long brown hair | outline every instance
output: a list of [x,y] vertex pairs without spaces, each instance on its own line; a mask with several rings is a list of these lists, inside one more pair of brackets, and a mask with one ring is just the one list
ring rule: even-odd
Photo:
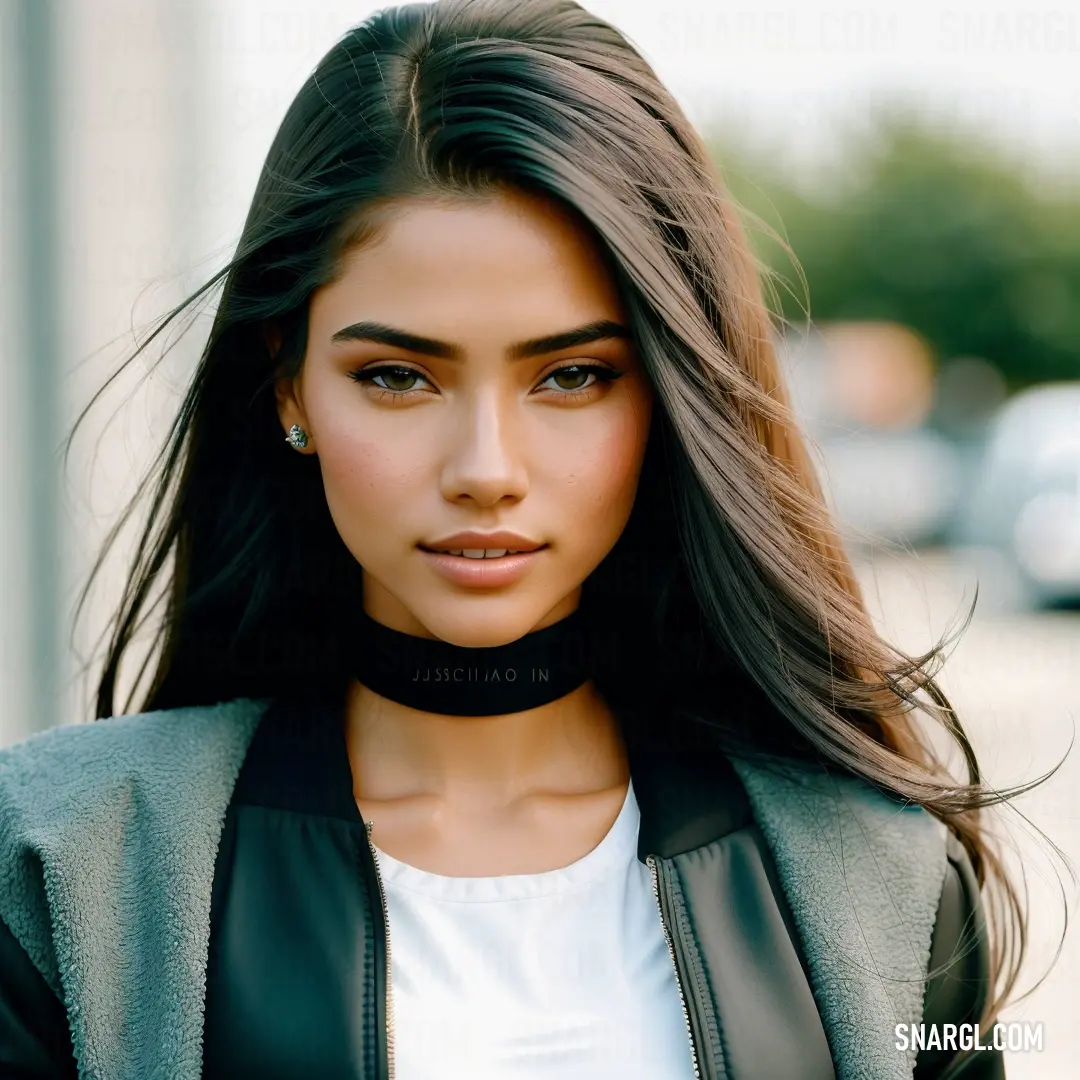
[[[1005,797],[984,786],[970,742],[934,677],[948,642],[913,658],[882,640],[871,622],[787,396],[774,348],[774,326],[742,221],[699,138],[668,91],[623,35],[570,0],[442,0],[384,10],[343,36],[327,53],[292,102],[268,153],[235,256],[228,266],[166,317],[148,342],[219,283],[223,287],[209,339],[161,454],[119,526],[148,498],[149,513],[110,633],[95,706],[98,717],[113,715],[118,674],[142,622],[164,603],[156,644],[134,681],[144,710],[287,692],[299,684],[338,678],[348,671],[349,614],[359,604],[361,571],[335,532],[312,460],[290,452],[282,440],[271,389],[276,370],[295,373],[305,357],[308,297],[333,278],[343,253],[366,238],[367,211],[377,202],[420,194],[480,196],[507,184],[543,193],[571,207],[597,238],[616,277],[657,405],[634,513],[617,546],[586,584],[583,603],[598,636],[621,643],[599,681],[602,692],[672,740],[703,731],[720,746],[825,762],[926,807],[960,836],[992,901],[994,968],[1002,994],[987,1004],[988,1019],[1015,982],[1025,938],[1018,898],[982,828],[982,809]],[[924,723],[943,725],[966,759],[968,778],[953,781],[929,749]]]

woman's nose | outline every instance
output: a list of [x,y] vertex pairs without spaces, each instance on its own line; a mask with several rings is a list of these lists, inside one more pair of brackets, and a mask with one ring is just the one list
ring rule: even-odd
[[453,418],[441,477],[442,495],[450,501],[470,499],[481,505],[494,505],[504,498],[523,499],[528,489],[528,475],[521,444],[522,432],[514,411],[517,406],[494,393],[487,393],[462,403]]

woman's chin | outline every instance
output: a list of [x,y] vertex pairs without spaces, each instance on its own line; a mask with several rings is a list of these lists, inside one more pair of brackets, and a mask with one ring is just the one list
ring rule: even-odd
[[471,648],[485,648],[506,645],[523,637],[530,632],[549,626],[570,614],[574,607],[563,610],[537,609],[532,605],[501,598],[489,597],[480,602],[458,599],[446,605],[416,613],[417,617],[428,632],[443,641],[457,646]]

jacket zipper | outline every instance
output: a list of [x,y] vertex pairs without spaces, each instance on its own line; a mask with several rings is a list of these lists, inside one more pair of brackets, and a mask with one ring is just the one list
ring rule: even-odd
[[389,922],[386,899],[375,847],[371,839],[372,822],[365,822],[368,843],[371,851],[380,898],[385,941],[385,1003],[388,1080],[394,1080],[395,1074],[394,1045],[394,1025],[393,996],[391,990],[391,962]]
[[697,1080],[701,1077],[698,1060],[697,1049],[695,1045],[689,1014],[674,949],[672,936],[669,927],[659,889],[659,873],[655,855],[648,855],[646,861],[651,873],[653,889],[667,946],[675,974],[675,979],[682,1007],[691,1053],[694,1075]]

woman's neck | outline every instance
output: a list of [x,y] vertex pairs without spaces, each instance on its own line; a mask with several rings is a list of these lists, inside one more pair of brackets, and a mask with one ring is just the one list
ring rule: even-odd
[[627,751],[618,719],[590,681],[560,699],[530,710],[504,715],[458,717],[419,711],[382,697],[353,679],[346,695],[346,737],[355,797],[371,802],[431,796],[478,809],[502,807],[534,793],[583,793],[625,784],[628,777]]

